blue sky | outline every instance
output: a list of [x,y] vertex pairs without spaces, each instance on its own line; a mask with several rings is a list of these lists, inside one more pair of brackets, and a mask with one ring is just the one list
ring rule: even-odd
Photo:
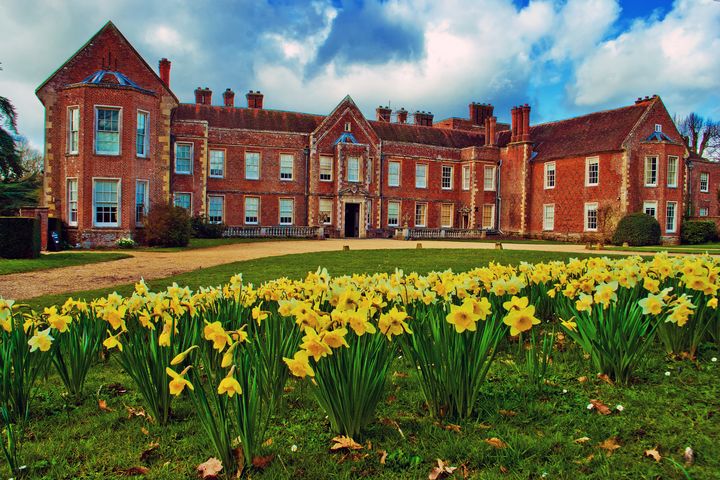
[[629,104],[638,96],[660,94],[671,113],[685,114],[692,111],[720,119],[720,2],[713,0],[421,0],[205,1],[189,0],[101,2],[94,0],[4,0],[0,6],[0,31],[4,32],[0,48],[0,95],[9,97],[18,108],[20,129],[37,147],[43,144],[43,109],[33,90],[108,20],[112,20],[153,67],[162,56],[172,60],[171,86],[181,101],[192,101],[194,87],[207,86],[216,92],[215,102],[221,102],[220,92],[230,86],[242,102],[248,89],[264,91],[266,107],[326,114],[348,93],[370,118],[379,104],[433,112],[437,120],[451,116],[466,116],[469,101],[491,102],[500,120],[508,121],[511,106],[524,103],[532,104],[532,124]]

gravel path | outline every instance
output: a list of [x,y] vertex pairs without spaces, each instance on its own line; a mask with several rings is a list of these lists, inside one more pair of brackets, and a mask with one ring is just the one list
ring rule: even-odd
[[[280,255],[339,250],[346,244],[353,250],[400,249],[415,248],[418,242],[383,239],[330,239],[321,241],[277,241],[242,243],[176,252],[126,251],[133,257],[107,262],[0,276],[0,296],[5,298],[26,299],[44,295],[109,287],[134,282],[142,277],[148,280],[166,277],[202,268],[240,261]],[[566,244],[518,244],[504,243],[503,248],[510,250],[550,251],[572,253],[588,253],[583,246]],[[425,248],[480,249],[494,249],[494,243],[476,242],[422,241]]]

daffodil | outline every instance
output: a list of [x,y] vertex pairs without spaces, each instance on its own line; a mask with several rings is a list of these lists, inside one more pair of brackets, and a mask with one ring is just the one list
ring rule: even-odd
[[510,334],[514,336],[531,329],[533,325],[539,324],[540,320],[535,317],[535,307],[533,304],[522,309],[513,309],[504,317],[503,322],[510,327]]
[[242,389],[238,381],[234,378],[235,366],[233,365],[230,370],[228,374],[220,383],[216,392],[220,395],[225,394],[232,398],[235,394],[242,395]]
[[649,294],[647,298],[642,299],[638,301],[639,306],[641,307],[644,315],[659,315],[662,311],[665,304],[663,300],[662,296],[658,295]]
[[590,294],[581,293],[575,303],[575,307],[578,312],[587,311],[591,311],[593,303],[593,298]]
[[367,309],[359,309],[359,310],[347,313],[347,323],[352,328],[356,335],[361,336],[366,333],[373,334],[376,332],[376,328],[368,319],[369,313]]
[[308,352],[308,354],[312,356],[316,362],[321,358],[326,356],[332,354],[331,348],[324,342],[322,337],[312,328],[306,326],[305,331],[305,335],[302,339],[303,343],[299,346]]
[[260,325],[262,321],[268,318],[269,312],[261,310],[262,304],[261,304],[252,308],[252,318],[256,321],[258,325]]
[[349,347],[349,346],[345,338],[348,332],[347,328],[338,328],[328,331],[323,332],[322,339],[325,344],[334,349],[339,348],[342,346]]
[[521,297],[513,296],[510,300],[503,303],[503,306],[506,311],[510,311],[514,309],[519,310],[523,309],[527,307],[529,303],[529,299],[526,297]]
[[177,355],[172,359],[170,364],[173,366],[183,363],[187,357],[194,349],[198,348],[198,345],[194,345]]
[[104,346],[109,349],[116,348],[121,351],[123,350],[123,345],[119,342],[119,337],[122,332],[120,332],[116,335],[112,335],[110,331],[107,331],[108,336],[103,342]]
[[387,336],[388,339],[391,339],[393,335],[399,335],[403,333],[412,333],[405,320],[408,316],[406,312],[398,310],[397,307],[393,307],[386,313],[381,315],[378,324],[381,333]]
[[577,324],[572,318],[566,321],[561,319],[561,322],[562,326],[563,326],[570,331],[577,331]]
[[308,351],[300,350],[294,354],[292,359],[284,357],[283,360],[287,365],[290,371],[294,376],[302,378],[309,376],[313,377],[315,374],[309,363]]
[[206,340],[213,342],[213,347],[220,352],[222,352],[228,343],[231,343],[231,338],[224,329],[220,321],[218,321],[211,323],[206,323],[204,330],[204,336]]
[[39,349],[40,351],[45,352],[49,351],[51,347],[52,343],[54,339],[50,334],[50,328],[41,331],[37,331],[30,339],[27,344],[31,347],[29,351],[33,352]]
[[479,315],[475,314],[473,306],[471,302],[464,302],[461,306],[453,305],[450,306],[450,311],[446,317],[446,321],[454,326],[457,333],[462,333],[466,330],[471,331],[477,331],[476,323],[479,319]]
[[192,366],[188,366],[179,374],[172,369],[166,366],[166,372],[172,379],[169,383],[169,391],[171,395],[179,396],[187,386],[190,390],[194,390],[194,387],[191,382],[184,378],[184,377],[191,367]]

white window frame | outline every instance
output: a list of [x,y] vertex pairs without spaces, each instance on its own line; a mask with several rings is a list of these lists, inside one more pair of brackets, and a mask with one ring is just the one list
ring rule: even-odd
[[699,216],[704,217],[710,216],[709,215],[709,208],[707,207],[700,207],[699,210]]
[[[92,223],[94,227],[105,228],[119,227],[121,223],[122,197],[122,181],[120,178],[98,177],[92,177],[92,211],[93,219]],[[114,182],[117,184],[116,215],[116,222],[98,222],[97,217],[96,184],[97,182]]]
[[463,165],[462,168],[462,190],[466,190],[464,191],[470,190],[471,169],[470,165]]
[[[388,204],[387,219],[387,223],[389,227],[397,227],[400,225],[401,211],[401,202],[397,201],[389,201]],[[390,206],[395,204],[397,207],[397,212],[394,223],[391,223],[391,217]]]
[[[597,186],[599,185],[600,177],[600,159],[597,155],[596,157],[590,157],[586,158],[585,179],[585,187]],[[590,167],[593,165],[597,165],[597,175],[595,183],[591,182],[590,173]]]
[[[245,196],[243,201],[244,217],[244,224],[249,225],[258,225],[260,220],[261,205],[261,201],[260,197],[256,196]],[[247,213],[251,211],[248,207],[248,201],[255,201],[254,215],[255,221],[247,219],[253,217]]]
[[[481,212],[481,223],[483,229],[493,229],[495,224],[495,204],[483,204]],[[490,223],[488,224],[485,223],[485,210],[488,206],[490,210]]]
[[[224,213],[225,209],[224,201],[225,199],[224,195],[208,195],[208,204],[207,215],[208,223],[217,224],[223,223],[225,219]],[[212,220],[211,217],[212,217],[211,213],[212,201],[214,199],[220,199],[220,220]]]
[[[665,220],[665,225],[666,233],[676,233],[677,229],[677,206],[678,202],[674,201],[666,201]],[[671,228],[668,228],[669,223],[668,222],[669,217],[668,212],[671,205],[673,206],[672,224]]]
[[[174,173],[180,175],[192,175],[194,168],[194,143],[190,142],[175,142],[174,163]],[[190,146],[189,171],[178,171],[178,146]]]
[[[319,160],[319,181],[324,182],[332,182],[333,178],[334,168],[334,157],[326,155],[320,155]],[[323,172],[324,168],[326,171],[329,167],[329,175],[327,172]],[[325,161],[327,165],[323,166],[323,161]],[[324,174],[327,178],[322,178]]]
[[[483,191],[496,191],[496,185],[497,167],[494,165],[485,165],[483,171]],[[492,172],[489,175],[488,172]]]
[[[278,201],[278,217],[279,225],[294,225],[294,210],[295,204],[293,198],[280,198]],[[282,209],[283,202],[290,202],[291,208],[291,212],[290,221],[283,221],[283,207]]]
[[[247,180],[260,180],[261,176],[261,164],[262,162],[261,153],[257,151],[246,151],[244,155],[244,178]],[[256,169],[255,176],[250,176],[249,172],[253,170],[248,168],[248,160],[251,158],[257,158],[257,164]]]
[[[599,207],[597,202],[590,202],[584,204],[584,231],[590,232],[594,232],[598,231],[599,220],[598,213],[598,207]],[[590,228],[590,221],[589,212],[595,210],[595,227]]]
[[138,219],[138,187],[140,184],[144,184],[144,193],[143,202],[142,219],[146,218],[149,211],[149,181],[141,179],[136,179],[135,186],[135,225],[140,226],[145,225],[141,219]]
[[655,124],[655,132],[660,132],[658,133],[662,132],[662,125],[660,124]]
[[[548,162],[544,164],[544,179],[543,183],[544,185],[544,189],[554,189],[557,183],[557,175],[556,164],[553,160],[553,162]],[[552,172],[552,175],[549,174]]]
[[[543,204],[543,231],[554,231],[555,221],[555,204]],[[551,218],[547,215],[549,211],[553,212]]]
[[[677,188],[678,184],[678,176],[679,156],[668,156],[667,171],[667,186],[670,188]],[[672,164],[674,164],[674,168],[672,170],[670,166]],[[671,172],[673,173],[672,178],[671,177]]]
[[[709,191],[710,175],[708,172],[700,172],[699,180],[700,180],[699,184],[700,192],[703,193],[708,193]],[[702,181],[705,179],[705,182]]]
[[[440,213],[440,224],[441,228],[453,228],[454,224],[454,219],[455,211],[454,204],[450,203],[442,203]],[[446,207],[450,208],[449,224],[443,222],[443,211]]]
[[[225,178],[226,154],[226,149],[214,149],[209,149],[208,162],[208,178]],[[218,153],[219,151],[222,155],[222,163],[220,171],[220,174],[214,173],[212,171],[218,169],[213,167],[213,153]]]
[[80,119],[80,109],[79,105],[68,106],[67,140],[67,154],[75,154],[79,153],[79,141]]
[[644,201],[643,204],[643,213],[648,214],[647,210],[651,209],[655,212],[652,216],[657,219],[658,217],[658,203],[655,199],[651,201]]
[[[67,222],[68,226],[78,226],[79,206],[79,199],[78,194],[79,182],[77,177],[68,177],[66,180],[66,191],[67,213]],[[74,183],[74,190],[69,186]],[[74,191],[74,201],[72,194]],[[75,218],[73,221],[73,213]]]
[[[453,190],[454,184],[453,186],[454,180],[454,167],[450,165],[441,165],[441,190]],[[449,176],[446,176],[446,172],[449,172]]]
[[[645,157],[644,166],[644,183],[645,187],[657,187],[658,174],[659,158],[657,155],[649,155]],[[652,174],[653,169],[652,166],[654,162],[654,179],[648,177],[653,175]],[[653,180],[655,181],[648,181]]]
[[[294,173],[295,155],[288,153],[281,153],[279,156],[279,179],[282,181],[294,181]],[[290,162],[289,167],[289,177],[287,171],[288,165],[283,165],[284,161],[287,162],[288,158]]]
[[[94,108],[95,113],[94,128],[94,151],[95,155],[108,156],[118,156],[122,155],[122,137],[123,133],[122,129],[123,119],[123,108],[119,106],[103,105],[95,105]],[[109,152],[102,152],[98,151],[99,115],[99,110],[113,110],[118,112],[118,131],[117,129],[118,146],[117,153]]]
[[[398,161],[388,161],[388,187],[400,187],[401,167],[401,163]],[[393,172],[393,170],[395,167],[397,171]]]
[[[420,188],[424,189],[427,188],[428,180],[429,168],[429,164],[425,163],[416,163],[415,168],[415,188]],[[423,171],[423,175],[418,175],[419,171]],[[422,179],[422,182],[419,181]]]
[[348,182],[353,183],[361,183],[361,174],[360,170],[361,166],[360,158],[356,156],[349,156],[347,159],[347,173],[346,178]]
[[[333,221],[333,209],[334,203],[332,198],[320,198],[318,202],[318,215],[320,224],[325,225],[332,225]],[[328,210],[323,210],[322,204],[329,205],[329,214],[326,220],[323,219],[323,212],[328,212]]]
[[[415,202],[414,221],[414,226],[419,228],[423,228],[427,227],[428,206],[428,202]],[[417,223],[418,215],[418,207],[423,207],[423,214],[422,223]]]
[[[149,155],[150,143],[149,141],[150,137],[149,133],[150,119],[150,112],[138,109],[136,115],[136,123],[135,142],[136,156],[139,158],[148,158],[150,154]],[[143,153],[138,152],[137,148],[138,144],[138,140],[139,130],[138,128],[141,115],[145,115],[145,122],[143,134]]]
[[192,215],[193,209],[193,193],[191,192],[183,192],[177,191],[179,192],[173,192],[173,206],[178,206],[182,208],[186,208],[181,205],[177,205],[177,200],[178,196],[182,195],[183,196],[187,195],[189,200],[188,207],[186,210],[188,210],[189,215],[193,216]]

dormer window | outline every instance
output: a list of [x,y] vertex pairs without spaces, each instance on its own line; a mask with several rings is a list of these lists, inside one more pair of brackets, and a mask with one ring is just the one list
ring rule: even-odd
[[662,125],[660,124],[655,124],[655,132],[662,133]]

